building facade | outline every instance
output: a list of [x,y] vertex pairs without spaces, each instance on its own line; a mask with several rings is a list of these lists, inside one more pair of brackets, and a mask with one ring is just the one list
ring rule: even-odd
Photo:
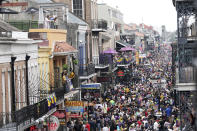
[[[19,110],[28,105],[31,105],[37,102],[38,102],[38,98],[39,94],[38,89],[39,91],[39,78],[38,55],[38,43],[32,39],[28,39],[28,33],[26,32],[12,32],[12,36],[9,38],[1,38],[1,40],[0,44],[2,48],[0,50],[1,50],[0,61],[0,85],[1,97],[0,102],[1,122],[1,126],[6,124],[10,122],[12,122],[12,112]],[[14,95],[13,93],[14,90]]]

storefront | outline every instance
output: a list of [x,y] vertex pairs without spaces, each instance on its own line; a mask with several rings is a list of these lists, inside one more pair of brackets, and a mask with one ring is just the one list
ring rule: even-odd
[[89,83],[91,84],[87,84],[81,85],[81,96],[82,100],[87,100],[88,99],[90,101],[95,99],[93,98],[100,98],[101,96],[101,84],[99,83]]
[[113,80],[112,76],[99,76],[101,77],[97,77],[97,82],[102,84],[101,93],[101,94],[105,93],[103,92],[107,90],[107,89],[110,85],[111,83],[112,85],[112,78]]

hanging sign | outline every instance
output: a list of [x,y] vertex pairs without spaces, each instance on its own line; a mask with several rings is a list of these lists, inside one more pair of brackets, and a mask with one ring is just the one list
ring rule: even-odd
[[59,121],[57,117],[52,115],[52,117],[51,115],[48,119],[48,129],[51,131],[57,131],[60,125]]
[[66,125],[66,120],[65,122],[66,114],[65,110],[58,110],[54,113],[52,114],[57,117],[59,119],[60,125]]
[[66,104],[66,112],[84,112],[84,110],[83,105],[84,105],[82,101],[66,101],[65,106]]

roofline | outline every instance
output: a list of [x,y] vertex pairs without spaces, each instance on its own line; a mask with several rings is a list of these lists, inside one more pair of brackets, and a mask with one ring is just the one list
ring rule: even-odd
[[[73,12],[70,11],[68,12],[72,14],[81,20],[86,23],[86,26],[88,26],[88,23],[83,19],[75,15]],[[84,25],[85,24],[82,24],[80,25]]]
[[78,53],[78,50],[73,51],[63,52],[53,52],[53,55],[56,56],[68,55]]
[[69,8],[68,7],[68,5],[63,3],[36,3],[40,6],[38,7],[44,7],[42,8],[49,7],[62,6]]

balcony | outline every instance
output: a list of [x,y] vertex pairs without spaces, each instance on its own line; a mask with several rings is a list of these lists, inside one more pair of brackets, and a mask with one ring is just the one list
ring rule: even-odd
[[195,71],[194,67],[186,67],[179,70],[179,83],[195,83]]
[[31,29],[38,29],[38,21],[8,21],[10,22],[6,22],[13,26],[22,31],[28,32],[30,28]]
[[107,29],[107,21],[103,20],[92,20],[92,22],[91,27],[93,32],[105,32]]
[[96,59],[94,60],[99,62],[95,63],[96,66],[94,67],[97,69],[104,69],[108,67],[109,67],[109,65],[113,63],[112,60],[112,59],[111,55],[101,54],[100,53],[99,57],[95,58],[92,59]]
[[[28,29],[44,29],[43,25],[39,25],[38,21],[8,21],[10,22],[6,22],[13,26],[22,31],[27,32],[30,30]],[[62,28],[63,26],[62,27],[54,26],[53,22],[49,22],[49,28],[47,29],[66,29],[66,25],[65,28]]]
[[93,64],[88,64],[86,67],[80,66],[79,71],[79,77],[80,75],[79,79],[88,79],[96,75],[95,70],[95,65]]
[[16,129],[20,130],[24,130],[24,128],[30,126],[36,122],[34,121],[42,117],[47,114],[49,115],[55,111],[56,109],[54,104],[53,107],[49,108],[48,105],[48,101],[49,100],[45,99],[41,101],[32,105],[27,106],[15,112],[9,113],[0,113],[0,130],[16,130]]

